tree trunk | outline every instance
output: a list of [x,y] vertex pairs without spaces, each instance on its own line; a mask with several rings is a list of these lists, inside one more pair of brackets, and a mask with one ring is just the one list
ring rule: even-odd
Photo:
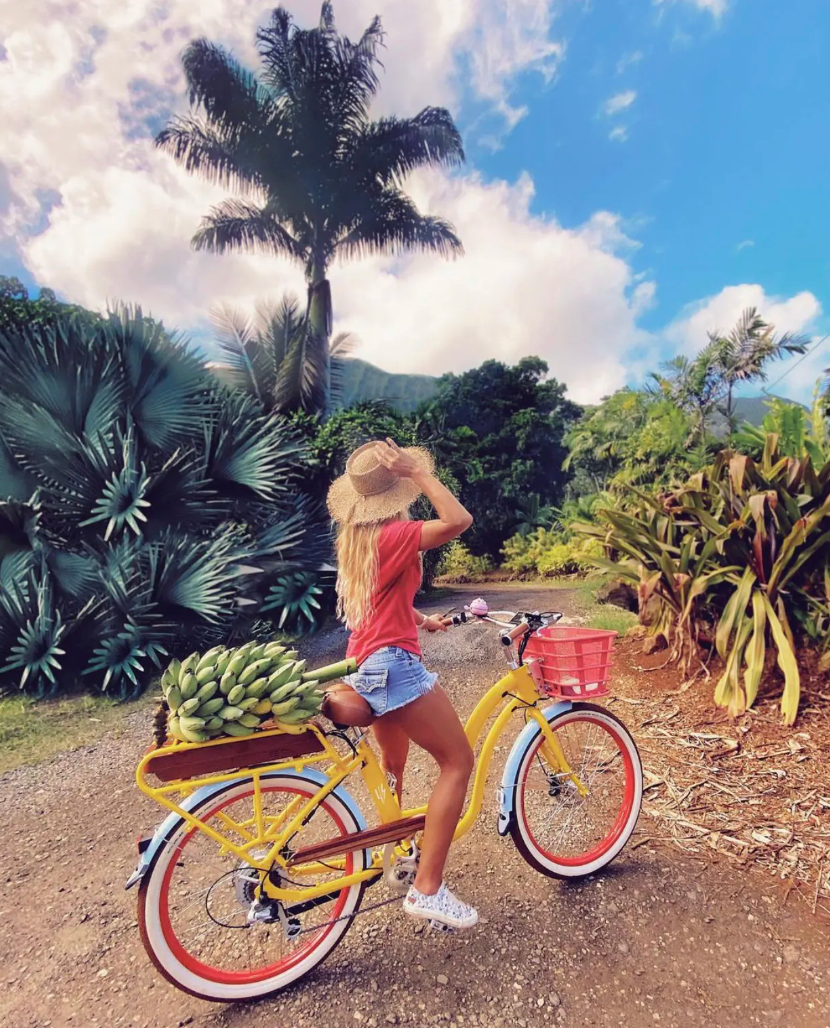
[[324,368],[324,373],[322,385],[324,389],[326,411],[330,410],[331,398],[331,365],[329,348],[333,317],[330,283],[325,276],[326,269],[324,263],[316,263],[313,267],[308,287],[307,316],[309,329],[315,343],[319,348],[320,359]]
[[727,387],[726,408],[726,412],[728,440],[731,445],[735,430],[734,419],[733,392],[733,383],[729,382]]

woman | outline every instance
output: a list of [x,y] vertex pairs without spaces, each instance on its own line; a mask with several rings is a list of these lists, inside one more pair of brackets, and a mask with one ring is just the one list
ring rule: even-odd
[[[404,769],[410,740],[429,752],[439,765],[440,774],[429,801],[417,875],[403,902],[406,913],[461,929],[474,926],[479,918],[475,909],[457,899],[442,881],[448,851],[461,813],[474,759],[460,720],[434,674],[422,665],[418,631],[446,631],[448,621],[423,615],[412,606],[421,581],[421,551],[436,548],[464,533],[474,520],[452,493],[435,478],[430,454],[418,448],[401,449],[391,440],[362,446],[348,459],[346,472],[330,489],[327,505],[338,528],[338,613],[351,632],[347,655],[355,657],[359,670],[346,681],[368,704],[375,719],[372,723],[383,766],[400,799]],[[422,492],[432,502],[438,518],[424,522],[409,520],[409,508]],[[328,706],[331,717],[338,721],[336,694]]]

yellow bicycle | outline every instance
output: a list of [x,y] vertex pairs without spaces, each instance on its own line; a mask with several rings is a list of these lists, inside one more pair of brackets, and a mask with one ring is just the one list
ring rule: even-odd
[[[341,940],[359,911],[366,888],[384,880],[397,899],[414,878],[426,808],[401,809],[364,730],[311,723],[294,731],[262,731],[249,738],[164,746],[146,753],[136,772],[138,788],[170,811],[162,825],[139,841],[139,863],[126,888],[140,883],[138,920],[143,944],[158,970],[178,988],[204,999],[228,1002],[256,999],[292,985],[322,962]],[[454,618],[454,623],[488,622],[499,627],[511,668],[480,700],[465,726],[467,737],[478,752],[469,805],[459,821],[456,838],[468,832],[479,815],[495,746],[515,713],[526,721],[507,758],[498,793],[498,832],[511,835],[521,855],[541,873],[572,879],[598,872],[619,854],[634,830],[642,800],[642,766],[634,740],[623,724],[600,705],[584,701],[604,694],[614,633],[555,627],[561,614],[490,612],[481,600]],[[346,781],[358,772],[378,816],[371,828]],[[354,669],[346,661],[314,673],[321,680],[334,680]]]

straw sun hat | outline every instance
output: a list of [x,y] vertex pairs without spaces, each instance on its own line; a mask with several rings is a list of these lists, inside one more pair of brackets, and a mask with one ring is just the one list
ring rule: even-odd
[[[333,483],[328,493],[327,504],[333,520],[341,524],[372,524],[392,519],[406,511],[422,492],[412,479],[399,477],[380,463],[376,451],[378,443],[374,441],[361,446],[351,454],[346,465],[346,473]],[[403,448],[402,452],[410,456],[425,470],[431,473],[435,470],[432,457],[426,450],[418,447]]]

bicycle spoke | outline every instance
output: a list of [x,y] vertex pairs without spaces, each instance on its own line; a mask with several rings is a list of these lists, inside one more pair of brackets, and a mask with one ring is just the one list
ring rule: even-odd
[[[252,874],[249,866],[197,830],[188,829],[177,848],[166,901],[167,920],[176,944],[213,974],[224,975],[280,967],[298,951],[314,947],[317,941],[340,916],[350,890],[345,890],[326,903],[309,905],[297,904],[302,912],[290,914],[302,933],[289,939],[274,905],[274,922],[247,923],[248,912],[259,893],[259,876]],[[264,855],[254,848],[258,840],[251,830],[257,823],[253,815],[254,788],[200,816],[206,824],[243,840],[253,859],[261,860]],[[264,785],[261,791],[264,834],[272,837],[261,841],[267,851],[280,829],[309,798],[309,794]],[[298,846],[311,845],[342,832],[324,802],[316,810],[316,816],[299,828],[295,838]],[[294,889],[334,882],[353,870],[355,858],[348,857],[331,864],[312,863],[302,869],[302,882],[291,885]]]
[[527,766],[521,797],[523,823],[539,850],[554,859],[578,864],[582,856],[599,851],[614,832],[629,794],[627,787],[629,773],[619,743],[599,718],[579,714],[552,726],[564,761],[562,768],[552,765],[542,751],[544,743],[540,740]]

